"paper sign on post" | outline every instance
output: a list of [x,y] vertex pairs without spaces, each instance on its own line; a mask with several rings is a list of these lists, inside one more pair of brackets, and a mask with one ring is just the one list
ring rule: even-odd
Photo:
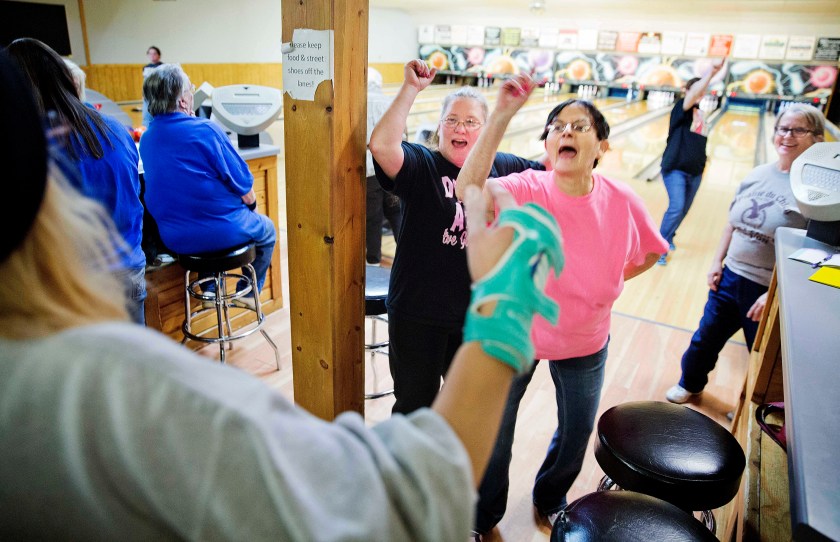
[[323,81],[328,80],[332,83],[334,76],[333,58],[334,54],[334,30],[294,29],[292,42],[283,44],[283,92],[288,93],[291,98],[302,100],[313,101],[317,87]]

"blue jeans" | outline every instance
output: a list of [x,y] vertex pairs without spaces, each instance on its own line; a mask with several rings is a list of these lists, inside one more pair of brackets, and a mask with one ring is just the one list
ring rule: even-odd
[[[555,388],[557,408],[557,427],[549,445],[544,461],[536,476],[532,497],[534,505],[540,512],[547,515],[558,511],[566,505],[566,495],[581,469],[589,438],[593,430],[601,393],[608,350],[607,344],[601,350],[593,354],[581,357],[549,361],[549,369]],[[506,508],[509,485],[509,471],[516,420],[520,402],[534,373],[536,364],[531,371],[515,378],[509,394],[500,429],[490,461],[479,488],[475,529],[480,533],[487,533],[502,519]]]
[[749,352],[752,348],[759,323],[748,318],[746,314],[756,300],[767,291],[767,287],[738,275],[724,267],[717,291],[709,291],[708,299],[698,328],[692,337],[690,344],[682,358],[682,376],[679,383],[684,389],[694,393],[702,391],[708,381],[708,375],[714,368],[719,354],[727,342],[739,329],[743,330]]
[[[258,215],[261,221],[262,228],[258,235],[255,235],[253,240],[256,245],[256,255],[255,259],[252,263],[256,273],[258,290],[262,291],[266,279],[267,271],[270,265],[276,240],[276,234],[274,224],[270,218],[264,215]],[[279,284],[274,287],[280,288]]]
[[673,238],[678,228],[688,212],[701,183],[702,173],[698,175],[692,175],[679,170],[662,171],[663,180],[669,199],[669,204],[662,221],[660,229],[661,235],[669,244],[673,244]]
[[145,325],[145,315],[144,306],[147,293],[145,278],[145,267],[140,268],[126,269],[116,272],[116,275],[123,285],[127,302],[127,310],[132,321],[141,325]]
[[[258,215],[261,223],[261,228],[251,241],[255,243],[256,255],[255,259],[252,263],[257,279],[257,287],[258,291],[262,291],[266,279],[267,271],[270,265],[276,240],[276,233],[274,228],[274,224],[271,219],[264,215]],[[211,282],[202,288],[203,292],[207,293],[215,291],[215,285]],[[212,273],[201,273],[198,275],[202,278],[212,276]],[[241,290],[244,286],[237,284],[237,290]],[[275,285],[275,287],[280,287],[280,285]],[[245,267],[242,272],[245,273]]]

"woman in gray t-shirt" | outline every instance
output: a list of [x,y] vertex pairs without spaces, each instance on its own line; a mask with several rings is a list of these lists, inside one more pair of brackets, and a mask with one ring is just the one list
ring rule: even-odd
[[673,403],[684,403],[692,396],[701,393],[724,345],[738,330],[743,330],[748,346],[751,351],[759,322],[764,309],[775,260],[774,234],[777,227],[805,228],[808,222],[799,211],[791,190],[789,173],[793,161],[812,145],[824,139],[824,116],[817,108],[804,104],[796,104],[778,115],[774,128],[774,145],[779,157],[778,161],[755,168],[741,184],[730,207],[728,223],[725,227],[708,275],[709,295],[700,324],[682,358],[682,375],[679,382],[667,391],[666,398]]

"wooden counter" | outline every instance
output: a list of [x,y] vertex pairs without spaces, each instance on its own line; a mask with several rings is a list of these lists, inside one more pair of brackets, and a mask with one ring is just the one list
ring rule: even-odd
[[[260,296],[263,313],[268,314],[283,307],[281,273],[280,267],[279,200],[277,177],[277,159],[278,147],[261,145],[259,149],[243,149],[240,153],[245,159],[254,178],[254,187],[259,212],[268,216],[274,223],[277,236],[277,240],[265,284]],[[182,327],[184,316],[184,270],[177,262],[161,267],[147,267],[146,278],[148,296],[145,305],[145,313],[147,326],[161,331],[179,341],[183,338]],[[216,314],[209,311],[193,321],[193,330],[198,333],[216,327]],[[232,328],[237,329],[255,320],[255,314],[251,311],[232,311]],[[205,345],[191,340],[188,345],[195,349]],[[191,300],[193,311],[197,310],[198,300]]]
[[[808,264],[787,259],[798,248],[808,247],[838,251],[806,237],[803,229],[779,228],[776,233],[776,268],[768,294],[768,305],[759,327],[741,399],[732,424],[732,431],[744,448],[748,458],[747,467],[738,496],[726,508],[727,523],[720,540],[788,541],[793,540],[840,540],[840,486],[837,482],[840,469],[840,419],[834,413],[840,374],[840,290],[807,280],[814,271]],[[784,401],[788,453],[758,428],[754,411],[760,403]]]

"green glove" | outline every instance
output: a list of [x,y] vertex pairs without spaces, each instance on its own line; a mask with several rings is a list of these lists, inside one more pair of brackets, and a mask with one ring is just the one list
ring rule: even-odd
[[[544,295],[543,291],[550,267],[558,277],[564,264],[559,227],[553,217],[543,207],[530,203],[518,208],[506,209],[501,212],[496,227],[511,226],[515,231],[513,242],[490,273],[473,284],[472,300],[467,313],[464,334],[464,341],[479,341],[484,352],[511,366],[519,373],[529,370],[533,362],[534,349],[530,335],[534,314],[539,313],[551,323],[556,323],[559,313],[558,304]],[[479,315],[478,308],[493,301],[497,303],[492,316]]]

